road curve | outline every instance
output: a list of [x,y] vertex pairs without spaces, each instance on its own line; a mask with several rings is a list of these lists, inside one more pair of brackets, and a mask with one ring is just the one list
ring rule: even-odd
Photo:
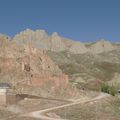
[[61,109],[62,108],[71,106],[76,105],[82,103],[87,103],[99,100],[108,96],[110,95],[104,93],[100,93],[100,95],[94,98],[89,100],[81,101],[74,102],[59,106],[45,109],[43,110],[38,111],[34,111],[24,115],[22,116],[27,116],[37,118],[39,118],[43,120],[64,120],[62,119],[56,118],[52,118],[48,116],[46,116],[46,112],[47,113],[54,110]]

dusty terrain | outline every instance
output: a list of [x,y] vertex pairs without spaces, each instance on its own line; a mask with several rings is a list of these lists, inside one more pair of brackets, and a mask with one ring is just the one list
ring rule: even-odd
[[70,107],[65,108],[57,111],[56,114],[62,117],[63,118],[71,120],[119,120],[120,116],[120,97],[114,97],[116,98],[110,97],[109,98],[105,98],[98,101],[82,104],[77,105]]
[[[70,100],[65,100],[55,99],[45,98],[33,97],[35,96],[31,97],[26,97],[22,100],[20,101],[16,104],[10,105],[6,107],[1,107],[0,110],[1,110],[0,113],[1,113],[0,118],[4,120],[17,120],[22,119],[26,120],[30,119],[28,120],[32,120],[36,119],[35,120],[39,118],[39,120],[45,120],[45,119],[47,120],[47,117],[45,117],[46,115],[44,117],[44,113],[46,113],[48,117],[48,119],[49,120],[49,119],[54,120],[54,117],[60,117],[60,116],[55,114],[55,112],[53,113],[54,110],[56,109],[56,110],[66,107],[73,106],[77,104],[83,103],[87,101],[92,100],[93,97],[97,100],[98,99],[100,99],[105,96],[102,95],[98,96],[100,94],[96,93],[92,93],[90,92],[86,93],[86,96],[83,96],[79,99],[74,99],[74,98]],[[91,94],[93,95],[92,97]]]
[[44,109],[53,107],[57,106],[68,103],[66,101],[58,100],[59,101],[55,100],[42,99],[36,98],[38,99],[34,98],[26,98],[22,100],[16,104],[5,107],[7,108],[1,107],[0,110],[0,120],[21,120],[19,119],[28,120],[37,120],[37,118],[26,116],[21,116],[23,115],[30,112]]
[[[74,101],[74,102],[63,105],[62,105],[55,107],[49,108],[44,110],[36,111],[26,114],[27,115],[33,117],[40,118],[48,120],[61,120],[63,119],[58,116],[59,115],[54,114],[54,111],[56,111],[60,109],[65,109],[71,107],[69,106],[74,106],[80,104],[92,102],[100,100],[109,96],[110,95],[106,94],[100,93],[99,95],[92,99],[92,98],[87,100],[83,100],[83,101],[79,99],[79,100]],[[53,115],[54,116],[49,116],[49,115]]]

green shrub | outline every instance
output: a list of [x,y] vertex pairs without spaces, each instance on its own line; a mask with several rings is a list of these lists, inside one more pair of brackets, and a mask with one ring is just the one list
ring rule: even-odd
[[101,89],[101,91],[112,95],[112,96],[116,96],[114,95],[117,94],[117,90],[115,86],[106,84],[102,84]]

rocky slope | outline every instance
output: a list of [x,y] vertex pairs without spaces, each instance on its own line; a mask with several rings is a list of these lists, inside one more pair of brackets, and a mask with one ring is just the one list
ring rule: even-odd
[[[108,52],[96,54],[87,53],[83,54],[75,54],[68,52],[59,52],[61,53],[51,52],[49,51],[48,53],[51,58],[58,64],[64,73],[68,74],[71,82],[76,86],[81,89],[82,88],[87,89],[98,90],[102,82],[108,82],[112,81],[112,84],[115,83],[115,86],[119,88],[120,84],[118,81],[116,85],[116,80],[119,80],[120,70],[120,50],[114,50]],[[116,75],[117,73],[117,77]]]
[[[10,41],[9,38],[3,35],[0,35],[0,45],[1,43],[0,50],[0,82],[9,82],[16,88],[18,92],[30,92],[30,93],[34,92],[42,86],[46,86],[47,84],[51,84],[48,89],[51,91],[52,87],[54,87],[54,89],[59,89],[62,85],[63,89],[65,85],[66,86],[68,82],[68,76],[64,74],[58,66],[58,65],[53,62],[50,57],[46,54],[45,50],[36,48],[31,45],[33,44],[28,44],[21,46],[18,45],[14,42],[16,41]],[[33,87],[37,88],[35,90],[31,91]],[[40,94],[39,90],[38,93],[39,94]]]

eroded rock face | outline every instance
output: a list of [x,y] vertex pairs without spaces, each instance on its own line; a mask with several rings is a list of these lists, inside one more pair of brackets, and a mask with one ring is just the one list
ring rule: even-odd
[[3,46],[0,47],[1,50],[0,55],[0,81],[3,81],[10,82],[15,86],[19,84],[23,85],[34,86],[40,86],[46,84],[47,81],[51,81],[54,82],[54,86],[59,87],[57,86],[66,85],[64,84],[68,83],[68,76],[62,73],[61,69],[59,68],[57,64],[54,63],[46,53],[45,50],[36,48],[31,45],[33,44],[24,45],[24,47],[19,46],[15,43],[13,41],[9,41],[7,45],[6,43],[3,48]]
[[23,69],[21,70],[26,71],[26,66],[28,66],[27,68],[28,72],[32,75],[31,78],[31,83],[29,84],[36,86],[45,85],[43,84],[47,81],[51,81],[55,83],[56,87],[63,85],[66,85],[68,82],[68,76],[62,73],[63,72],[59,69],[58,65],[53,62],[47,55],[45,51],[41,49],[41,50],[38,51],[36,48],[30,47],[30,51],[27,50],[28,54],[32,55],[31,56],[27,58],[24,58],[23,62],[22,60],[23,67],[22,67]]
[[31,44],[35,47],[37,48],[41,48],[45,50],[50,50],[50,46],[51,48],[49,38],[47,33],[43,30],[38,30],[34,31],[29,29],[26,30],[25,30],[22,32],[21,32],[14,37],[13,40],[16,41],[17,44],[22,45],[26,45]]

